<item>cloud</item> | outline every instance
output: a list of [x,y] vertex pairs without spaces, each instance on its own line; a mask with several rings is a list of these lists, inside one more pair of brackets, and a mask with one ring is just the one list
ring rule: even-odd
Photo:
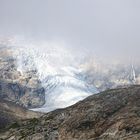
[[46,40],[56,41],[57,40],[62,40],[66,42],[66,46],[80,52],[86,50],[93,53],[89,54],[91,55],[95,54],[95,55],[101,58],[109,61],[115,59],[127,61],[132,59],[139,62],[140,42],[139,36],[140,30],[140,10],[139,8],[140,4],[140,0],[119,0],[115,1],[109,0],[103,1],[105,0],[75,0],[41,0],[43,1],[37,0],[29,0],[31,1],[26,0],[22,1],[16,0],[8,1],[10,0],[0,0],[0,28],[1,34],[6,36],[11,35],[20,35],[33,39],[37,41]]

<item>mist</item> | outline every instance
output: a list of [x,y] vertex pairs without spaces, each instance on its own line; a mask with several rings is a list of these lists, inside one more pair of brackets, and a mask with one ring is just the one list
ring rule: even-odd
[[[8,1],[10,0],[0,0],[0,37],[13,37],[24,38],[24,41],[32,43],[37,44],[36,47],[41,47],[40,42],[51,42],[57,44],[61,44],[62,43],[65,48],[73,50],[73,52],[77,52],[79,56],[83,57],[83,53],[89,57],[97,57],[104,61],[109,62],[119,61],[122,62],[129,62],[133,61],[139,63],[140,41],[139,36],[140,38],[140,8],[140,0],[105,0],[87,0],[58,0],[26,0],[22,1],[16,0]],[[61,45],[55,45],[59,47],[57,49],[61,48]]]

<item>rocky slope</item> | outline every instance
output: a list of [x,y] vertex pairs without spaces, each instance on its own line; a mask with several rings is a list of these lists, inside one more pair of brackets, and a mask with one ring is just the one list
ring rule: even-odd
[[16,104],[15,104],[12,102],[0,99],[0,131],[3,131],[6,127],[14,122],[16,123],[16,122],[27,119],[36,118],[38,118],[43,114],[35,112],[27,110],[27,109]]
[[27,120],[20,122],[15,127],[11,127],[6,131],[0,134],[0,138],[8,140],[32,140],[30,139],[37,140],[139,140],[140,138],[140,86],[132,86],[130,87],[122,88],[104,91],[104,92],[90,96],[84,100],[79,102],[72,106],[64,109],[54,111],[47,114],[38,119],[33,119]]
[[0,47],[0,98],[3,99],[17,103],[24,106],[25,107],[29,108],[33,108],[42,106],[45,102],[45,91],[37,77],[35,69],[29,70],[23,73],[21,73],[18,69],[17,65],[17,61],[14,55],[14,50],[10,48],[4,47]]

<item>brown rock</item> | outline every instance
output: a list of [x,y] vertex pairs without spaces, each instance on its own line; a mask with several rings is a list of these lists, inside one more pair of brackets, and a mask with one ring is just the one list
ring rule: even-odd
[[[140,138],[140,86],[131,86],[131,87],[109,90],[89,97],[82,101],[81,101],[74,105],[65,109],[60,109],[49,113],[36,120],[32,119],[30,120],[26,120],[20,124],[20,127],[9,130],[2,134],[2,136],[8,135],[9,140],[11,137],[15,137],[22,138],[20,132],[26,132],[23,138],[27,140],[36,138],[36,136],[40,138],[40,140],[139,140]],[[12,139],[15,140],[17,139]]]

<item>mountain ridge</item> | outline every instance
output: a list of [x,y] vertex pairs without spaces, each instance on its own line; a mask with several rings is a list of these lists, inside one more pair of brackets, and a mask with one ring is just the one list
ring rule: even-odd
[[20,122],[17,128],[12,128],[1,134],[1,138],[10,140],[11,137],[14,140],[22,139],[28,140],[32,139],[37,140],[77,140],[136,140],[140,139],[140,86],[138,85],[128,87],[109,90],[102,92],[99,94],[92,95],[81,101],[69,107],[62,109],[58,109],[54,111],[48,113],[44,115],[39,119],[33,120],[25,120],[24,122]]

